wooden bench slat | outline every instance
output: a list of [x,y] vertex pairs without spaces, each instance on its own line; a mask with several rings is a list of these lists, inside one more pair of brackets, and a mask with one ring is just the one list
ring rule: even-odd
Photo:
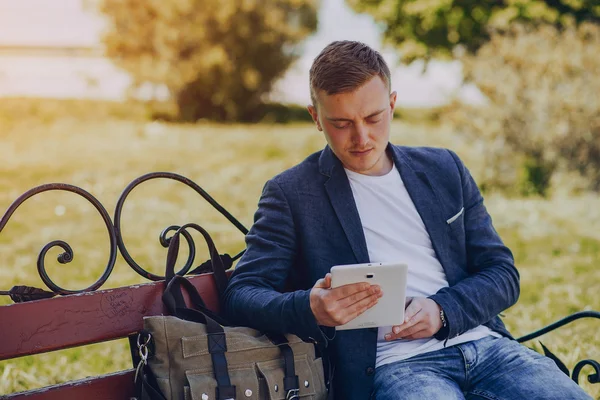
[[[0,306],[0,360],[35,354],[126,337],[139,331],[143,326],[143,316],[167,314],[161,299],[164,283],[159,281],[152,283],[53,298],[23,303]],[[196,287],[210,309],[218,311],[217,291],[212,274],[205,274],[188,278]]]
[[8,400],[59,400],[74,399],[97,400],[117,399],[128,400],[135,395],[135,387],[133,382],[135,371],[132,369],[111,374],[74,381],[63,384],[45,387],[45,388],[12,394],[0,398]]

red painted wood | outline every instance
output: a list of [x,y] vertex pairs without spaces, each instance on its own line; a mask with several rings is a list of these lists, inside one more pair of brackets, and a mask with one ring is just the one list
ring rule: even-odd
[[[126,337],[140,330],[143,326],[143,316],[167,314],[161,299],[164,282],[154,282],[148,284],[144,284],[22,303],[0,306],[0,360],[7,359]],[[217,291],[212,274],[205,274],[188,278],[196,287],[209,308],[218,312]]]
[[134,370],[129,370],[103,376],[75,381],[59,385],[51,386],[41,389],[12,394],[1,398],[8,400],[65,400],[74,399],[97,400],[128,400],[133,397],[135,392],[134,382]]

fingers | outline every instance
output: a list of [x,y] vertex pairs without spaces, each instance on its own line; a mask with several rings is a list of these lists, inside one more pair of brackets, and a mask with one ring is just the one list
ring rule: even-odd
[[327,289],[331,287],[331,274],[329,273],[327,273],[325,277],[321,279],[318,280],[313,287],[316,288],[322,288]]
[[[406,335],[405,331],[415,326],[423,321],[425,316],[421,312],[422,309],[420,307],[416,306],[413,307],[414,302],[406,309],[404,323],[398,326],[394,326],[395,333],[398,337],[402,337]],[[410,315],[408,312],[410,308]]]
[[380,298],[382,294],[380,287],[377,285],[371,285],[367,290],[362,290],[344,298],[340,299],[339,302],[340,307],[349,307],[356,303],[357,303],[368,297],[372,296],[376,296],[376,298]]
[[421,311],[422,307],[422,303],[419,299],[415,300],[416,299],[411,299],[407,306],[405,310],[405,316],[404,320],[406,324],[408,322],[411,320]]
[[[385,340],[390,341],[401,339],[414,339],[430,337],[432,336],[428,328],[429,327],[427,323],[422,321],[415,325],[410,328],[400,331],[398,330],[399,326],[392,327],[392,332],[385,335]],[[395,332],[398,331],[398,333]]]
[[340,299],[348,297],[358,293],[359,292],[368,290],[372,286],[368,283],[362,282],[357,283],[349,284],[337,287],[332,290],[332,296],[338,299]]
[[320,279],[315,283],[314,288],[326,289],[330,289],[326,295],[333,301],[342,301],[342,306],[349,306],[354,303],[361,300],[366,297],[381,292],[379,285],[370,285],[369,283],[363,282],[345,285],[335,288],[331,289],[331,278],[331,274],[329,272],[324,278]]
[[357,316],[363,313],[368,309],[374,306],[382,295],[381,290],[375,290],[375,287],[371,287],[370,289],[356,293],[340,300],[331,298],[331,297],[326,300],[327,302],[326,311],[335,325],[342,325],[352,320]]
[[371,285],[365,282],[347,285],[331,289],[331,274],[327,274],[324,278],[317,281],[310,293],[310,305],[316,320],[319,325],[328,326],[337,326],[345,324],[364,312],[376,304],[383,293],[378,285]]
[[327,273],[325,277],[325,283],[327,288],[331,288],[332,281],[332,277],[331,273]]
[[377,304],[378,301],[382,294],[380,292],[369,296],[355,303],[349,307],[343,309],[345,311],[339,321],[340,325],[342,325],[351,321],[361,314],[368,310],[370,308]]
[[405,312],[405,322],[400,325],[392,327],[392,332],[386,336],[386,340],[405,339],[413,339],[431,337],[440,330],[441,324],[439,316],[439,306],[433,300],[426,298],[414,298],[407,306]]

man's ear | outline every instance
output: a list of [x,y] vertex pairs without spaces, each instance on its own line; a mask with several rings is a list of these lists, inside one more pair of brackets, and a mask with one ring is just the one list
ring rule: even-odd
[[312,105],[308,105],[307,108],[313,120],[316,124],[319,131],[322,131],[322,129],[321,125],[319,121],[318,114],[316,107]]
[[397,98],[397,92],[395,91],[390,94],[390,101],[391,113],[393,117],[395,106]]

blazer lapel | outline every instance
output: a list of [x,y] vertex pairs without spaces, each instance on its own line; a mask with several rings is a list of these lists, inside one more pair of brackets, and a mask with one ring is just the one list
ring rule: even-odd
[[[406,188],[426,228],[437,256],[443,267],[448,261],[448,244],[447,225],[442,212],[442,202],[426,172],[414,169],[408,157],[402,153],[401,149],[390,144],[387,149],[391,149],[396,167],[399,171]],[[370,262],[363,229],[347,176],[341,163],[328,146],[323,151],[320,158],[320,172],[330,178],[324,184],[331,203],[354,253],[358,263],[365,263]]]
[[408,157],[402,153],[402,149],[392,145],[394,161],[409,194],[429,234],[433,247],[442,266],[446,264],[447,256],[448,242],[447,225],[441,210],[443,210],[442,203],[426,172],[414,169]]
[[330,177],[325,183],[325,188],[333,208],[348,240],[358,263],[369,263],[369,257],[363,229],[355,202],[347,176],[340,161],[335,156],[329,147],[326,147],[322,154],[320,159],[321,173]]

